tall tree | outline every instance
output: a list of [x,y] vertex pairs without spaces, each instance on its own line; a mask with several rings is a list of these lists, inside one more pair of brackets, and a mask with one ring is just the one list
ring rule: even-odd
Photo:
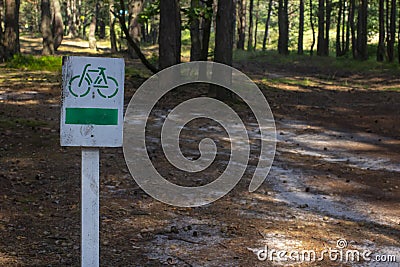
[[88,38],[89,42],[89,48],[94,50],[97,49],[96,36],[95,34],[96,30],[96,21],[97,23],[96,17],[97,16],[93,15],[90,23],[89,30],[89,34]]
[[0,62],[3,62],[4,58],[4,53],[3,36],[3,25],[2,27],[3,17],[4,1],[2,0],[0,0]]
[[269,0],[268,4],[267,19],[266,17],[265,27],[262,50],[264,51],[266,50],[266,46],[267,40],[269,37],[269,27],[271,14],[272,10],[272,6],[273,0]]
[[234,6],[232,0],[218,0],[218,6],[216,18],[216,27],[215,42],[214,61],[225,64],[230,66],[232,65],[233,47],[233,29],[232,25],[233,23],[233,16]]
[[113,16],[112,10],[114,10],[114,2],[115,1],[111,0],[109,6],[110,11],[109,14],[109,19],[110,37],[110,45],[111,53],[116,53],[117,51],[117,41],[115,29],[115,24],[116,20],[114,14]]
[[325,28],[325,32],[324,45],[324,49],[325,55],[329,56],[329,48],[330,34],[331,16],[332,8],[332,4],[331,0],[326,0],[326,9]]
[[300,55],[304,54],[303,53],[303,43],[304,25],[304,0],[300,0],[299,13],[299,25],[298,42],[298,46],[297,53]]
[[339,0],[338,5],[339,9],[337,14],[336,37],[336,56],[339,57],[344,55],[348,52],[349,48],[349,27],[348,20],[346,20],[346,5],[347,1],[345,0]]
[[51,27],[51,15],[50,0],[41,0],[41,29],[43,41],[43,47],[42,54],[45,55],[50,55],[54,54],[54,46],[53,35]]
[[20,0],[5,0],[5,27],[3,39],[4,53],[4,59],[9,59],[15,54],[20,53],[19,30],[19,14]]
[[257,44],[257,38],[259,18],[259,12],[260,0],[257,0],[257,4],[255,16],[255,23],[254,38],[254,42],[253,49],[256,50]]
[[181,41],[181,27],[180,8],[178,0],[172,0],[170,1],[160,1],[160,22],[159,45],[159,60],[160,70],[176,64],[180,63]]
[[360,60],[364,60],[368,59],[368,49],[367,45],[368,39],[368,27],[367,20],[368,4],[368,0],[361,0],[361,2],[358,8],[357,25],[357,36],[356,41],[354,45],[356,46],[356,51],[355,58]]
[[201,60],[202,53],[201,49],[200,26],[200,19],[198,15],[197,14],[196,10],[200,8],[200,4],[199,0],[191,0],[191,5],[189,14],[190,30],[191,44],[190,57],[190,61],[196,61]]
[[248,35],[248,39],[247,50],[249,51],[253,50],[252,44],[253,40],[253,14],[254,4],[254,0],[250,0],[249,9],[249,22]]
[[339,0],[338,5],[339,8],[337,16],[336,33],[336,55],[337,57],[341,56],[343,52],[342,53],[341,36],[341,28],[342,26],[345,27],[342,24],[343,6],[343,0]]
[[313,14],[313,7],[312,0],[309,1],[310,7],[310,24],[312,32],[312,41],[310,49],[310,56],[312,56],[316,40],[315,35],[314,21]]
[[329,36],[329,33],[325,34],[326,19],[325,15],[327,10],[325,8],[325,2],[328,0],[319,0],[318,5],[318,34],[317,51],[317,55],[320,56],[327,56],[328,54],[328,50],[326,36]]
[[211,29],[212,7],[212,0],[203,1],[197,0],[191,0],[191,6],[187,13],[189,18],[190,31],[191,43],[190,60],[193,61],[200,61],[198,60],[206,61],[208,56],[208,52],[210,35]]
[[[387,1],[387,5],[388,7],[387,10],[388,13],[390,8],[390,17],[386,20],[388,21],[387,28],[388,29],[387,36],[387,52],[388,60],[389,62],[393,62],[394,58],[394,47],[395,43],[396,27],[396,0],[388,0]],[[390,1],[390,5],[389,2],[389,1]]]
[[64,30],[63,19],[62,17],[60,4],[59,0],[54,0],[52,1],[53,5],[53,11],[54,11],[52,27],[52,31],[54,42],[54,49],[56,52],[58,48],[61,44],[63,39]]
[[244,50],[245,39],[246,21],[246,0],[238,0],[238,9],[237,14],[238,12],[237,19],[237,28],[238,38],[236,46],[237,50],[238,49]]
[[278,46],[278,50],[279,54],[289,54],[288,46],[289,44],[289,31],[288,10],[288,0],[279,0],[278,5],[278,25],[279,29]]
[[357,58],[358,57],[357,52],[357,41],[356,37],[355,20],[356,1],[357,0],[350,0],[350,4],[349,17],[348,19],[349,23],[351,36],[352,50],[353,58]]
[[400,64],[400,17],[399,15],[398,28],[398,61]]
[[68,35],[71,37],[77,37],[78,35],[77,22],[78,12],[76,2],[76,0],[67,0],[66,3],[66,14],[68,23]]
[[[234,29],[233,25],[234,15],[235,8],[232,0],[218,0],[218,4],[216,18],[216,28],[215,41],[214,60],[215,62],[222,63],[227,65],[232,66],[233,48],[233,41]],[[231,95],[227,89],[213,85],[210,85],[209,92],[209,96],[217,96],[217,99],[224,100],[231,98]],[[226,70],[226,73],[220,74],[213,73],[213,75],[219,75],[212,78],[214,79],[224,79],[224,81],[228,83],[231,81],[231,77],[232,73],[228,70]]]
[[[344,26],[343,26],[342,31],[342,40],[343,48],[342,46],[343,54],[347,54],[349,52],[350,46],[350,22],[348,16],[347,17],[347,21],[344,13],[343,15],[343,25],[345,25],[346,25],[346,29],[344,29]],[[346,13],[350,13],[348,9],[349,9],[349,5],[347,1],[345,0],[344,3],[344,10],[348,12]]]
[[377,61],[384,61],[385,55],[385,11],[384,4],[385,0],[379,0],[379,38],[377,52]]
[[200,34],[201,38],[202,47],[201,56],[201,60],[206,61],[207,61],[208,55],[209,44],[211,29],[212,19],[213,13],[212,15],[213,10],[212,6],[213,4],[213,0],[206,0],[203,4],[205,5],[206,11],[203,16],[203,18],[201,21],[201,31],[202,33]]
[[[143,8],[143,0],[133,0],[129,2],[128,6],[129,18],[130,18],[129,23],[129,31],[130,35],[135,42],[139,45],[140,44],[141,36],[141,25],[139,22],[139,15]],[[128,48],[130,55],[134,55],[134,48],[129,45],[128,44]]]

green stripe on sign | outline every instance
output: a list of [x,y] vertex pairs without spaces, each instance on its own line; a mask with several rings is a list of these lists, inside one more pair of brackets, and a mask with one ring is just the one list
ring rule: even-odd
[[83,124],[104,125],[118,125],[118,109],[91,108],[66,108],[65,124]]

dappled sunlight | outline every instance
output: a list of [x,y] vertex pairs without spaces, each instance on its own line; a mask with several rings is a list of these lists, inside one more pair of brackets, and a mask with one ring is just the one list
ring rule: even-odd
[[[18,265],[22,263],[18,260],[18,259],[16,255],[11,255],[7,253],[0,252],[0,265],[4,266],[13,265]],[[12,252],[12,254],[15,254],[15,252]]]

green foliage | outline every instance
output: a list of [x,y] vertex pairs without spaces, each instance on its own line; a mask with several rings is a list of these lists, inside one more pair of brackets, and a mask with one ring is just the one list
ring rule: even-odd
[[160,13],[160,0],[157,0],[152,3],[150,2],[142,11],[139,15],[139,22],[142,23],[148,23],[149,20]]
[[190,27],[191,22],[196,18],[200,18],[211,19],[213,12],[212,7],[202,6],[198,6],[200,7],[191,7],[183,8],[182,11],[184,15],[187,19],[186,18],[187,23],[185,23],[182,25],[183,29],[189,29]]
[[37,56],[17,54],[8,62],[6,63],[6,67],[11,68],[27,70],[53,71],[60,71],[62,66],[62,58],[55,56]]

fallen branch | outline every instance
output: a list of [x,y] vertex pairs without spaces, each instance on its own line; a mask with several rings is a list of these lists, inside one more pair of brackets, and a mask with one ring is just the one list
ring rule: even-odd
[[110,10],[113,15],[119,20],[123,32],[124,32],[126,39],[128,43],[135,51],[142,63],[153,73],[157,73],[159,70],[148,61],[143,53],[142,53],[140,48],[136,42],[132,39],[126,26],[125,18],[124,13],[125,15],[125,5],[123,0],[120,0],[121,9],[122,11],[122,15],[118,14],[113,10]]

